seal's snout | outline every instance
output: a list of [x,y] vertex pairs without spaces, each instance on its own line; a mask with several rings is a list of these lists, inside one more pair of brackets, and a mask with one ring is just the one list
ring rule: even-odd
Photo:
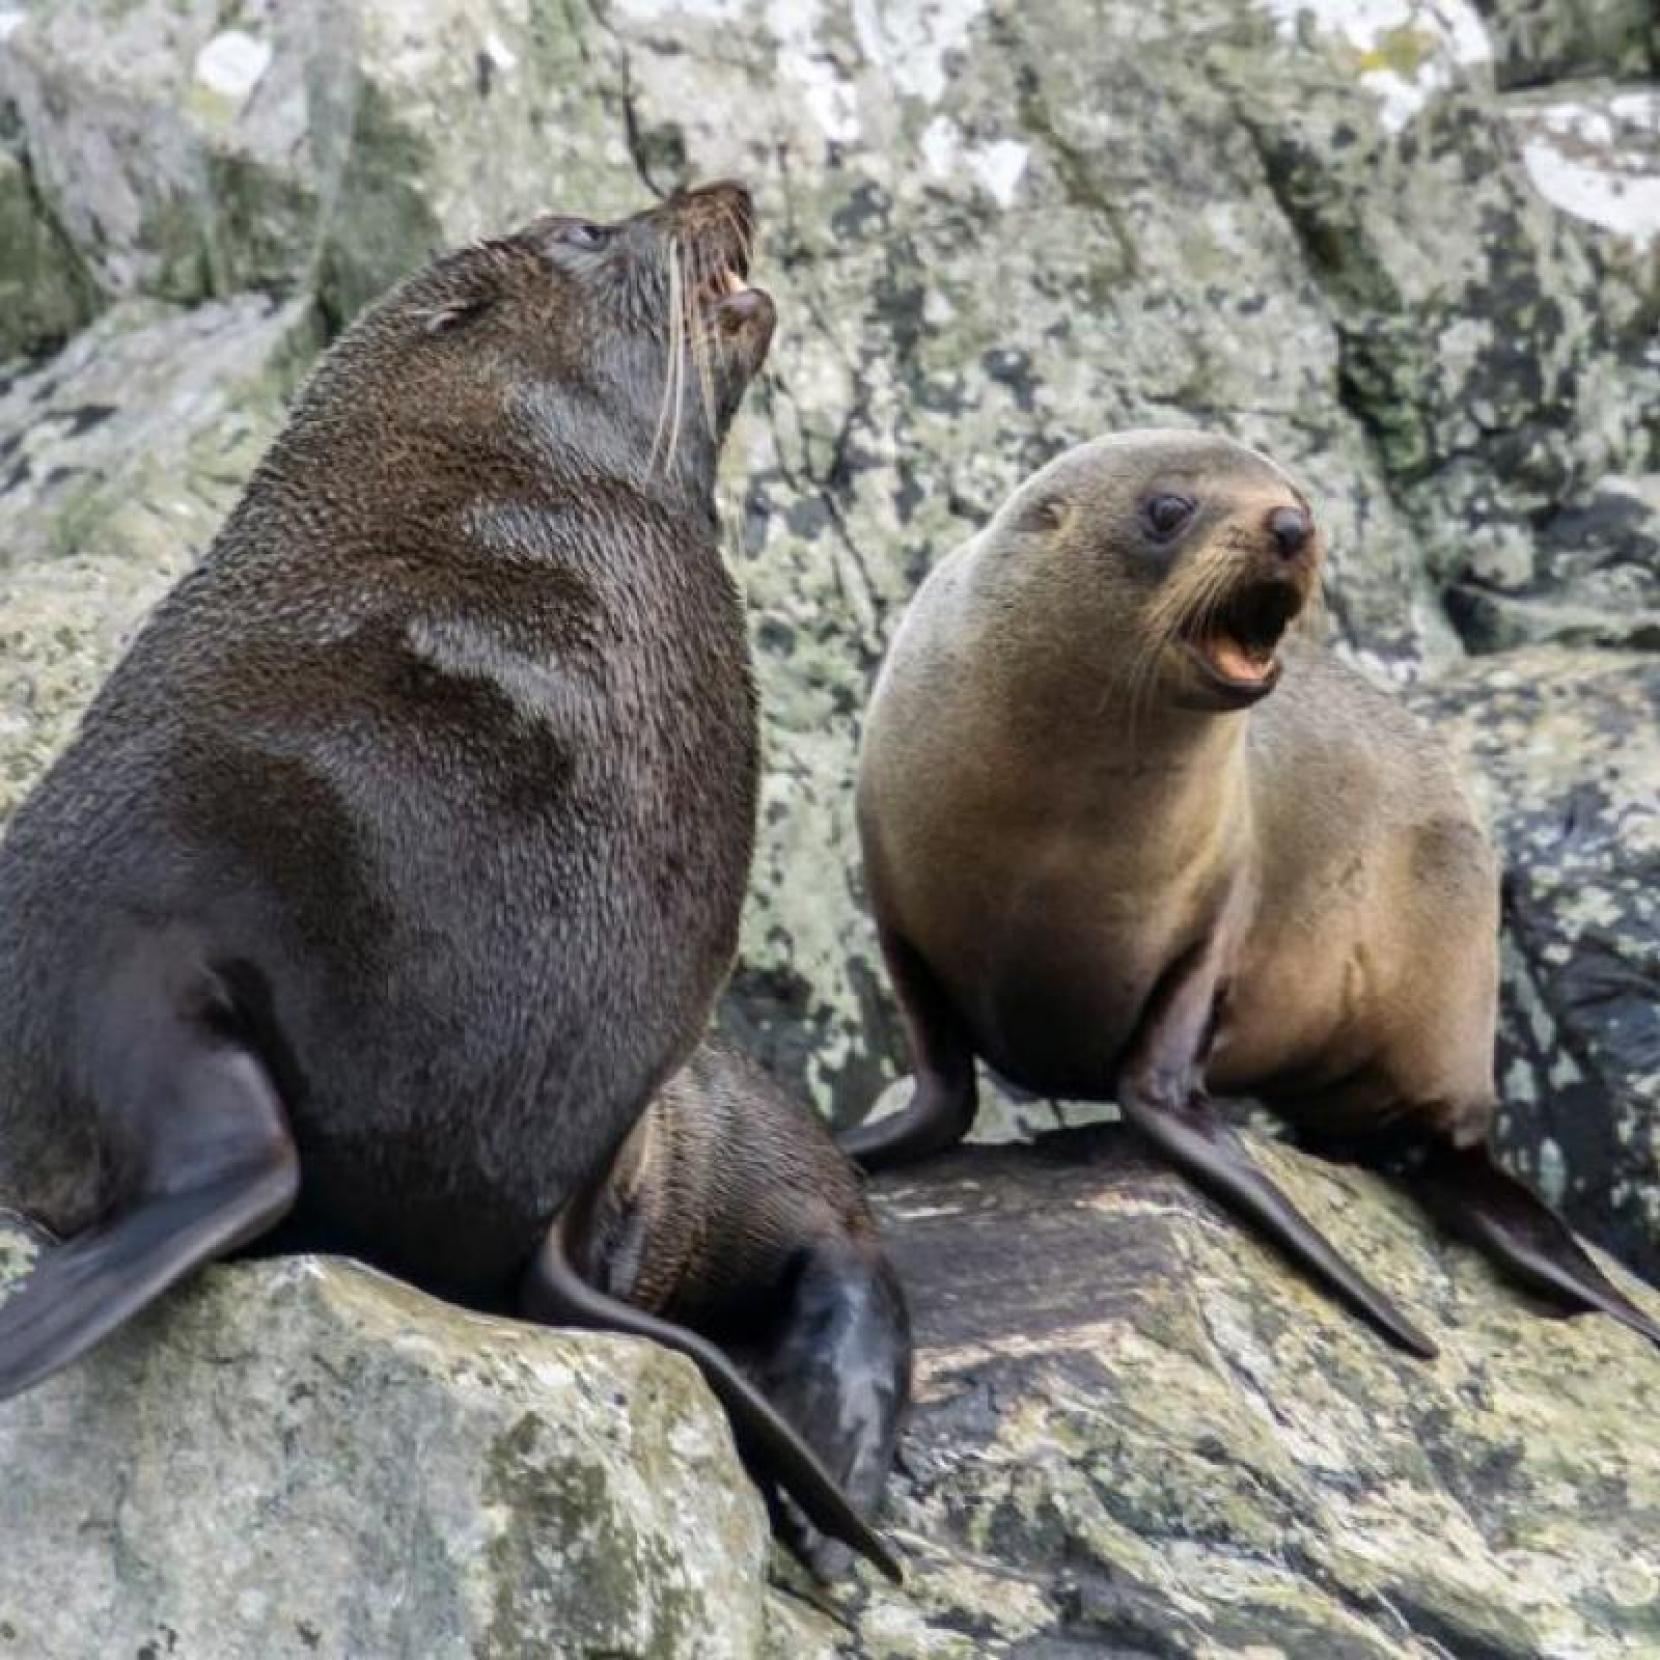
[[673,234],[686,250],[691,271],[693,300],[701,313],[728,334],[770,318],[772,308],[766,294],[749,286],[756,223],[752,194],[740,181],[726,180],[688,190],[669,203]]
[[1228,557],[1231,574],[1219,593],[1212,586],[1181,629],[1182,642],[1205,682],[1230,707],[1240,707],[1272,691],[1281,670],[1277,651],[1287,630],[1302,611],[1318,578],[1319,546],[1315,524],[1307,507],[1282,502],[1269,508],[1249,510],[1238,523],[1242,533]]
[[1303,552],[1313,539],[1313,524],[1310,514],[1302,507],[1280,506],[1271,511],[1268,520],[1268,530],[1277,551],[1284,559],[1293,559]]

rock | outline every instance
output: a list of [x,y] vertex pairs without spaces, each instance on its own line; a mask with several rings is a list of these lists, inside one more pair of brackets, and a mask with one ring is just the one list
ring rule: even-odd
[[152,604],[205,549],[281,420],[282,400],[318,339],[314,312],[304,299],[278,306],[260,295],[184,310],[142,300],[118,304],[45,366],[0,384],[0,819],[4,818],[68,737],[85,705]]
[[1586,494],[1547,510],[1534,532],[1530,559],[1520,571],[1476,565],[1447,592],[1448,609],[1474,651],[1490,652],[1544,642],[1660,649],[1660,472],[1638,476],[1606,475]]
[[1538,1182],[1580,1228],[1652,1280],[1660,1280],[1660,656],[1537,648],[1479,661],[1416,694],[1416,701],[1465,756],[1504,855],[1505,982],[1497,1076],[1505,1103],[1498,1142],[1508,1161]]
[[1660,1649],[1660,1447],[1644,1429],[1660,1406],[1660,1353],[1611,1321],[1546,1319],[1471,1253],[1428,1232],[1415,1206],[1377,1179],[1264,1143],[1254,1149],[1319,1227],[1427,1325],[1443,1353],[1428,1365],[1393,1352],[1172,1175],[1152,1171],[1117,1126],[1059,1132],[1030,1147],[963,1149],[912,1178],[883,1177],[876,1190],[893,1252],[912,1294],[918,1342],[917,1405],[889,1515],[909,1563],[904,1593],[865,1583],[842,1604],[857,1634],[844,1640],[820,1621],[817,1648],[796,1637],[790,1655],[1067,1657],[1091,1655],[1399,1660],[1647,1656]]
[[0,1409],[0,1652],[36,1660],[81,1660],[90,1652],[223,1660],[418,1655],[425,1659],[556,1655],[749,1658],[759,1652],[764,1619],[765,1512],[736,1458],[721,1412],[688,1361],[636,1340],[550,1332],[458,1312],[354,1264],[303,1258],[210,1269],[75,1367]]
[[1494,44],[1496,73],[1501,87],[1523,87],[1590,74],[1641,76],[1660,68],[1660,29],[1650,0],[1476,0],[1486,17]]
[[[104,294],[119,298],[141,294],[186,302],[284,282],[303,270],[314,252],[318,199],[307,129],[306,57],[298,48],[327,8],[255,0],[236,30],[219,29],[219,7],[194,0],[177,5],[71,1],[28,6],[0,41],[0,102],[16,107],[26,155],[43,202]],[[325,29],[316,56],[326,66],[332,41]],[[274,36],[296,49],[276,53]]]
[[38,353],[58,345],[93,315],[95,297],[72,251],[40,204],[29,168],[0,132],[0,364],[19,354]]
[[588,35],[575,18],[516,0],[484,10],[463,0],[359,0],[346,7],[319,0],[255,0],[227,14],[204,0],[60,1],[18,12],[0,44],[0,105],[15,106],[25,152],[44,202],[106,294],[188,300],[312,284],[330,317],[340,322],[438,248],[502,230],[548,208],[557,192],[595,212],[637,208],[638,186],[622,120],[584,85]]
[[[0,1410],[0,1641],[37,1660],[79,1660],[95,1630],[101,1650],[194,1656],[556,1654],[890,1660],[1097,1654],[1345,1660],[1648,1656],[1660,1638],[1660,1447],[1639,1430],[1660,1408],[1660,1354],[1609,1320],[1550,1320],[1381,1180],[1261,1142],[1254,1152],[1338,1246],[1424,1322],[1443,1350],[1429,1365],[1391,1351],[1177,1178],[1147,1164],[1118,1125],[1048,1134],[1034,1145],[966,1149],[875,1189],[891,1248],[913,1297],[918,1399],[885,1521],[907,1559],[908,1586],[894,1591],[868,1572],[821,1592],[776,1550],[766,1585],[763,1508],[743,1480],[717,1407],[684,1361],[644,1344],[473,1317],[348,1263],[306,1258],[211,1268],[78,1365]],[[0,1265],[20,1266],[19,1235],[0,1233]]]
[[[1634,87],[1549,107],[1495,95],[1490,40],[1470,6],[1301,7],[1288,3],[1312,49],[1280,62],[1253,50],[1229,61],[1274,182],[1337,314],[1344,400],[1376,436],[1394,495],[1411,520],[1431,573],[1469,598],[1452,615],[1473,649],[1493,649],[1534,637],[1631,639],[1622,589],[1564,578],[1538,528],[1557,515],[1588,515],[1617,478],[1654,470],[1659,362],[1653,342],[1654,271],[1649,238],[1660,217],[1654,196],[1651,92]],[[1380,118],[1366,123],[1332,67],[1355,67],[1377,101]],[[1528,616],[1507,601],[1514,593],[1535,601]],[[1594,158],[1582,153],[1591,130],[1601,146]]]

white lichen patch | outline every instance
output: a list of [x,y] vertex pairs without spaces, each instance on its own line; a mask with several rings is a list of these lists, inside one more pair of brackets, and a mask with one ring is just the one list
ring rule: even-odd
[[1405,127],[1435,95],[1458,83],[1468,69],[1489,64],[1494,54],[1484,23],[1470,0],[1263,0],[1282,35],[1295,39],[1322,35],[1339,44],[1355,67],[1361,84],[1380,101],[1382,124],[1392,133]]
[[866,61],[880,70],[903,93],[937,104],[946,92],[950,55],[966,46],[972,25],[986,9],[985,0],[924,0],[896,5],[892,0],[853,0],[852,15],[856,37]]
[[251,94],[270,66],[273,54],[271,45],[241,30],[225,30],[211,38],[198,52],[194,66],[195,79],[209,91],[236,104],[242,104]]
[[1003,208],[1012,207],[1030,159],[1030,146],[1008,138],[983,144],[971,143],[951,118],[942,115],[932,118],[921,134],[919,148],[929,178],[943,183],[964,172]]
[[1029,160],[1030,151],[1027,145],[1011,140],[1000,140],[968,153],[968,165],[975,178],[1000,207],[1007,208],[1012,205]]
[[1660,91],[1643,89],[1518,107],[1511,114],[1522,135],[1522,156],[1530,182],[1556,207],[1647,246],[1660,236]]

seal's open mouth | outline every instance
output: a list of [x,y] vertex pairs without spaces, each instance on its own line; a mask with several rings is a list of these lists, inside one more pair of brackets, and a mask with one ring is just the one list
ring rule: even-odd
[[748,249],[736,243],[730,250],[724,250],[719,264],[704,276],[694,291],[694,300],[703,310],[713,310],[728,298],[751,291],[747,280],[750,267]]
[[1276,580],[1244,584],[1215,609],[1184,630],[1181,639],[1189,655],[1211,679],[1230,691],[1255,696],[1265,694],[1277,681],[1280,666],[1275,651],[1286,629],[1302,607],[1302,594],[1290,581]]
[[749,284],[754,235],[753,213],[746,193],[722,197],[711,223],[708,219],[686,242],[688,289],[695,314],[706,320],[721,318],[736,321],[760,308],[761,302],[752,289]]

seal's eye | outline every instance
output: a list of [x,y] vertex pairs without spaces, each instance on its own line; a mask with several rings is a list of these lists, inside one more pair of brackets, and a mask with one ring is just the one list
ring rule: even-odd
[[570,245],[587,249],[597,249],[608,241],[611,233],[609,228],[590,222],[573,222],[562,230],[561,239]]
[[1173,493],[1157,493],[1146,499],[1142,505],[1142,517],[1148,529],[1156,539],[1167,540],[1174,536],[1188,523],[1196,509],[1196,502],[1190,497]]

